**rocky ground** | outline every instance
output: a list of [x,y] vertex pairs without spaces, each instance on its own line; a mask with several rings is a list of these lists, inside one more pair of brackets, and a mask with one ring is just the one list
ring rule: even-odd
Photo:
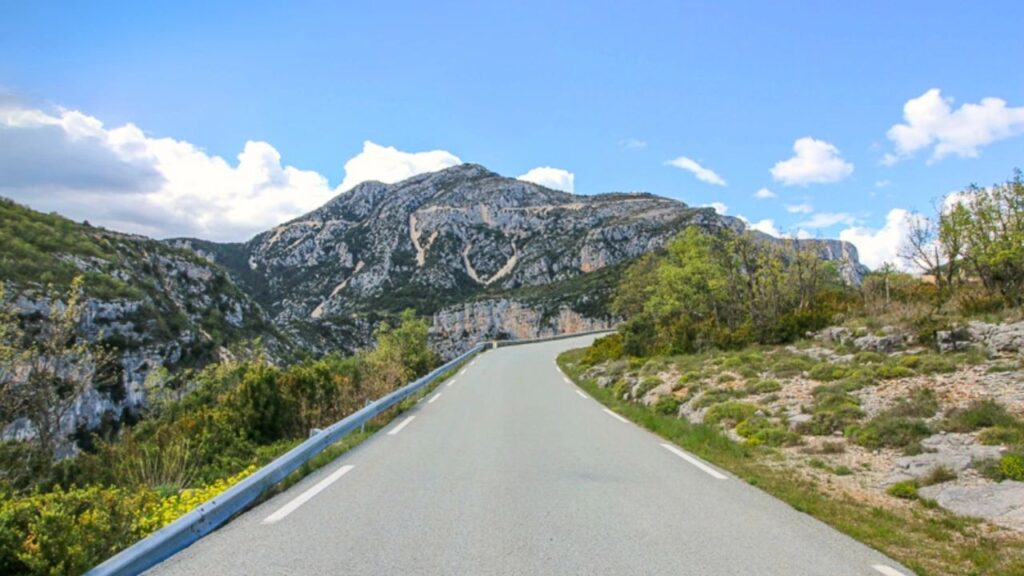
[[734,441],[773,446],[771,465],[788,467],[859,500],[884,507],[938,505],[960,515],[984,518],[996,530],[1024,531],[1024,357],[1024,323],[996,325],[972,322],[964,329],[939,335],[940,352],[913,344],[913,339],[891,327],[872,333],[844,328],[830,328],[795,346],[754,348],[745,351],[653,359],[643,362],[616,361],[593,366],[586,376],[628,398],[692,422],[719,425]]

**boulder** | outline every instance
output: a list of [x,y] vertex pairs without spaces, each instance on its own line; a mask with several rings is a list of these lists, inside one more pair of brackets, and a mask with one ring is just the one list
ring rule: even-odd
[[908,343],[908,339],[905,335],[895,334],[887,334],[882,336],[868,335],[857,338],[853,340],[853,345],[860,350],[871,351],[881,353],[890,353],[903,348]]
[[980,343],[993,353],[1024,353],[1024,321],[1010,324],[989,324],[982,322],[973,321],[968,323],[966,330],[970,335],[972,339]]

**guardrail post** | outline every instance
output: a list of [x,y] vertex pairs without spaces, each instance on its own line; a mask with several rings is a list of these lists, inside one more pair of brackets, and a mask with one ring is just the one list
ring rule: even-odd
[[[369,406],[374,403],[373,402],[372,400],[368,399],[367,399],[364,405],[364,408]],[[361,434],[365,433],[365,422],[363,422],[360,428],[360,432]]]

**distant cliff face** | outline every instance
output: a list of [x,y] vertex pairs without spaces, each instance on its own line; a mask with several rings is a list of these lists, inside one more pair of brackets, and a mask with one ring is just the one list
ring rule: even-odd
[[[299,337],[314,335],[317,348],[351,348],[365,343],[373,318],[409,307],[434,316],[435,333],[450,341],[460,330],[452,324],[452,311],[472,301],[518,301],[514,291],[559,284],[619,264],[661,247],[678,232],[693,225],[709,230],[744,227],[739,220],[718,215],[708,208],[695,209],[677,201],[645,194],[574,195],[498,175],[480,166],[468,164],[414,177],[396,184],[365,183],[338,196],[319,209],[258,235],[246,244],[223,245],[197,241],[182,241],[231,269],[235,278],[259,301],[279,325]],[[566,308],[593,322],[607,322],[606,313],[592,306],[582,309],[549,293],[544,304],[519,302],[546,319]],[[849,282],[859,280],[855,249],[841,241],[811,241],[820,244],[823,256],[838,260]],[[490,314],[514,315],[523,309],[489,306]],[[508,326],[515,321],[495,318],[494,326]]]

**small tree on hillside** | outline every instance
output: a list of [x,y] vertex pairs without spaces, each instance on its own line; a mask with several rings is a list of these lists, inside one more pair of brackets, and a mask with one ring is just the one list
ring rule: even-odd
[[65,440],[62,423],[70,413],[76,401],[85,391],[114,377],[113,371],[114,359],[111,352],[80,337],[79,332],[84,313],[83,279],[79,277],[73,280],[66,297],[66,302],[53,300],[46,320],[41,324],[38,334],[26,335],[19,325],[16,315],[9,308],[0,319],[0,395],[2,424],[6,425],[21,416],[31,420],[35,433],[34,440],[40,450],[51,456]]

